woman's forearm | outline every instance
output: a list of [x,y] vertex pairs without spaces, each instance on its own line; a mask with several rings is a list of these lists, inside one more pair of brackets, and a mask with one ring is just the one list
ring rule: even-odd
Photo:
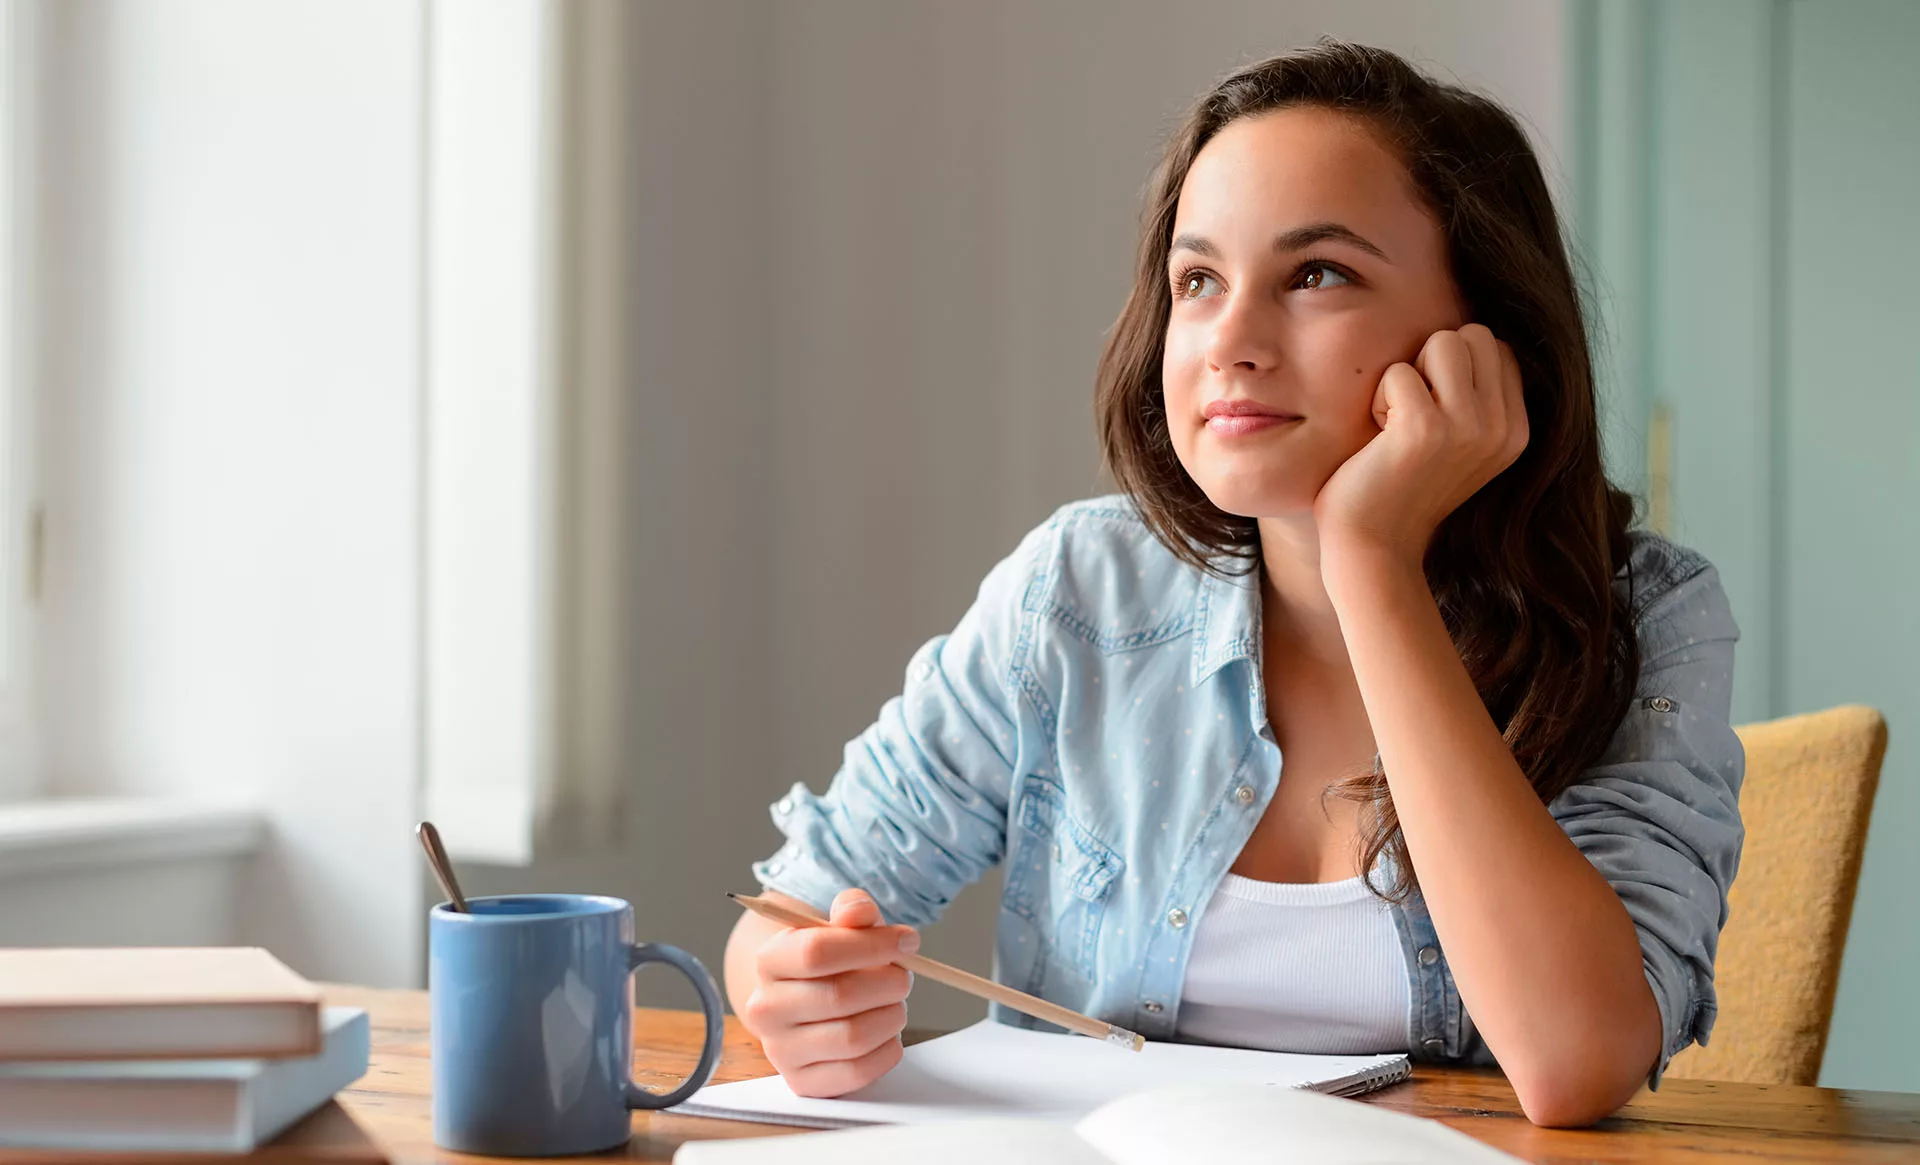
[[1553,820],[1505,744],[1452,643],[1419,565],[1385,553],[1325,551],[1323,577],[1335,606],[1414,869],[1465,1006],[1536,1124],[1583,1125],[1609,1114],[1637,1090],[1661,1049],[1660,1021],[1632,922],[1615,892]]

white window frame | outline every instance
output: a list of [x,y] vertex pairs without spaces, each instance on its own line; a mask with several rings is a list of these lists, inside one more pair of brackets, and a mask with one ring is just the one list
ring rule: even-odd
[[439,826],[455,858],[524,866],[540,846],[607,845],[619,836],[625,788],[621,667],[624,594],[615,573],[624,553],[619,467],[623,465],[624,321],[626,127],[620,102],[629,14],[619,6],[504,5],[432,0],[427,11],[423,235],[422,764],[425,814]]
[[33,247],[36,63],[33,4],[23,0],[0,2],[0,803],[29,799],[41,792],[44,782],[37,729],[35,669],[36,617],[44,531],[39,506],[34,450],[32,320],[35,259]]
[[551,9],[545,4],[466,4],[434,0],[427,11],[423,297],[423,805],[457,858],[514,866],[531,862],[537,793],[551,764],[545,701],[551,628],[545,571],[550,440],[548,198],[541,182],[551,137],[544,116]]

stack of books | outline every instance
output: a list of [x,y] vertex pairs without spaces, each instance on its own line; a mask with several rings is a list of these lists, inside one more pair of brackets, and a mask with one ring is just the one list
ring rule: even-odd
[[260,948],[111,948],[107,949],[0,949],[0,1146],[54,1150],[159,1153],[245,1153],[269,1142],[367,1072],[371,1029],[362,1009],[322,1007],[319,990]]

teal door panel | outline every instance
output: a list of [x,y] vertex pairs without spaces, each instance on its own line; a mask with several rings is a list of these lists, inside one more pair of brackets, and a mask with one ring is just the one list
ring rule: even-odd
[[1651,497],[1666,530],[1718,564],[1743,634],[1736,661],[1735,720],[1744,722],[1856,701],[1883,709],[1892,734],[1871,829],[1821,1082],[1834,1086],[1920,1091],[1920,747],[1920,452],[1920,65],[1920,0],[1573,0],[1577,232],[1598,293],[1613,472]]
[[1920,4],[1907,0],[1795,0],[1786,7],[1781,182],[1784,261],[1780,269],[1782,409],[1777,445],[1782,478],[1779,687],[1785,709],[1812,709],[1850,702],[1877,705],[1889,718],[1890,736],[1823,1075],[1829,1085],[1920,1090],[1920,729],[1920,66]]

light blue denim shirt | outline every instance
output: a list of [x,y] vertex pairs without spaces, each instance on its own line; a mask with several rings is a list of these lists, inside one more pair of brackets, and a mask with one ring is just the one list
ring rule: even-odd
[[[824,909],[842,888],[864,886],[892,922],[923,926],[997,862],[1007,864],[997,924],[994,976],[1004,983],[1157,1039],[1174,1039],[1191,940],[1210,899],[1270,802],[1285,766],[1268,721],[1260,660],[1258,576],[1223,581],[1182,563],[1153,538],[1125,497],[1108,497],[1065,506],[990,572],[960,624],[914,654],[900,695],[845,750],[843,765],[823,796],[797,783],[771,810],[787,842],[753,870],[762,884]],[[1652,535],[1635,534],[1629,569],[1642,663],[1635,698],[1602,757],[1548,808],[1570,838],[1614,887],[1634,922],[1663,1027],[1664,1051],[1652,1077],[1688,1042],[1705,1040],[1715,1018],[1714,955],[1743,838],[1737,802],[1745,755],[1729,724],[1735,624],[1714,568],[1697,554]],[[1411,985],[1406,1047],[1417,1060],[1492,1063],[1464,1007],[1425,905],[1417,895],[1393,911]],[[995,1005],[1002,1022],[1045,1026]]]

